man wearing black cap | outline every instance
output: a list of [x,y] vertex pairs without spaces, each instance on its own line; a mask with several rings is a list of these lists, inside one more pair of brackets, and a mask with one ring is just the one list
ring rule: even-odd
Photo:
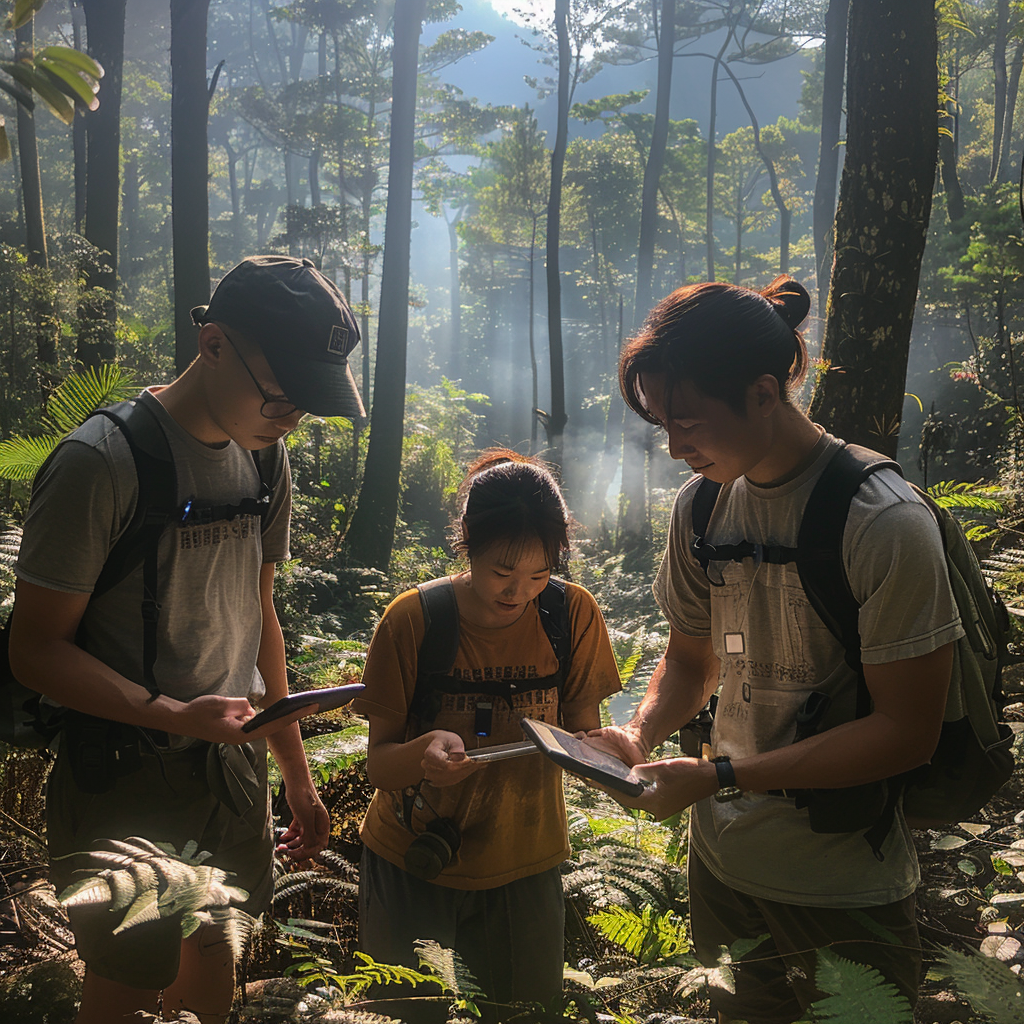
[[[145,655],[139,606],[150,583],[141,564],[108,590],[95,586],[111,550],[132,519],[140,493],[139,472],[123,431],[109,419],[96,415],[62,442],[36,479],[17,568],[18,582],[10,645],[11,668],[20,680],[78,715],[123,743],[128,728],[128,754],[96,784],[70,724],[62,735],[46,797],[52,878],[59,889],[77,879],[73,871],[97,841],[139,836],[180,849],[193,839],[248,897],[241,908],[255,917],[269,906],[273,880],[265,753],[268,743],[282,774],[293,819],[277,850],[301,861],[325,849],[330,823],[310,777],[295,715],[246,734],[240,729],[255,713],[252,703],[268,706],[287,693],[283,639],[272,601],[275,562],[289,557],[290,476],[283,438],[307,414],[365,417],[347,360],[360,335],[351,311],[336,286],[306,260],[264,255],[246,260],[223,277],[210,302],[191,313],[199,329],[197,358],[173,384],[146,389],[136,402],[159,423],[173,459],[181,515],[161,532],[156,550],[155,661]],[[156,1011],[162,990],[164,1015],[188,1008],[205,1024],[224,1021],[233,996],[233,961],[218,925],[205,924],[183,941],[180,912],[112,933],[124,915],[103,905],[71,908],[78,949],[87,969],[78,1024],[108,1024],[134,1019],[135,1010]]]

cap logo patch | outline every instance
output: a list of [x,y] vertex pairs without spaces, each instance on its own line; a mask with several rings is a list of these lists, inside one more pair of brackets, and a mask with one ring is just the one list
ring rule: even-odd
[[338,325],[332,328],[330,337],[327,348],[328,352],[335,355],[346,356],[348,349],[348,344],[349,331],[347,327]]

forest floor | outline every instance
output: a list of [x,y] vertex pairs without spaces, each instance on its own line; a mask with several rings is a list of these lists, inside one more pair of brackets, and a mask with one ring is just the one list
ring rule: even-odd
[[[975,820],[943,832],[915,832],[922,872],[918,914],[929,967],[936,967],[941,948],[976,949],[984,942],[1000,944],[999,956],[1013,964],[1023,959],[1016,929],[1024,916],[1024,826],[1024,768],[1018,767],[1013,777]],[[16,835],[9,810],[0,807],[0,833],[8,844],[0,847],[0,1021],[16,1024],[72,1024],[83,974],[63,909],[56,901],[36,834],[42,822],[22,824],[22,835]],[[282,973],[289,959],[271,939],[253,949],[248,969],[247,1004],[237,1016],[238,1022],[311,1020],[368,1023],[385,1018],[349,1013],[311,1017],[298,1015],[300,992],[293,983],[267,980],[267,974]],[[917,1024],[971,1024],[982,1019],[933,970],[925,980],[914,1019]],[[357,826],[366,795],[354,772],[336,794],[332,813],[337,820],[332,847],[353,869],[358,863]],[[690,1000],[684,1010],[667,997],[662,1005],[649,1006],[633,1017],[645,1024],[711,1024],[704,999]],[[355,903],[349,886],[334,913],[345,921],[338,933],[343,943],[352,943],[355,926]],[[31,769],[22,780],[21,797],[26,799],[40,782]],[[290,906],[288,916],[303,916],[301,912]]]

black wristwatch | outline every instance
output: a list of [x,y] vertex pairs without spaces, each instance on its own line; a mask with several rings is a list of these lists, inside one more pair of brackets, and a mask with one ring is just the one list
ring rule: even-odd
[[722,755],[710,759],[715,766],[719,788],[713,795],[715,800],[722,802],[728,802],[736,799],[742,795],[742,791],[737,785],[734,769],[728,756]]

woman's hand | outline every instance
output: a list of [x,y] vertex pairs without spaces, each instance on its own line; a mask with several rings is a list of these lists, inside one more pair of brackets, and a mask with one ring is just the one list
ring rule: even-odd
[[457,784],[482,766],[468,758],[462,738],[452,732],[434,730],[424,753],[421,764],[425,780],[432,785],[442,787]]

